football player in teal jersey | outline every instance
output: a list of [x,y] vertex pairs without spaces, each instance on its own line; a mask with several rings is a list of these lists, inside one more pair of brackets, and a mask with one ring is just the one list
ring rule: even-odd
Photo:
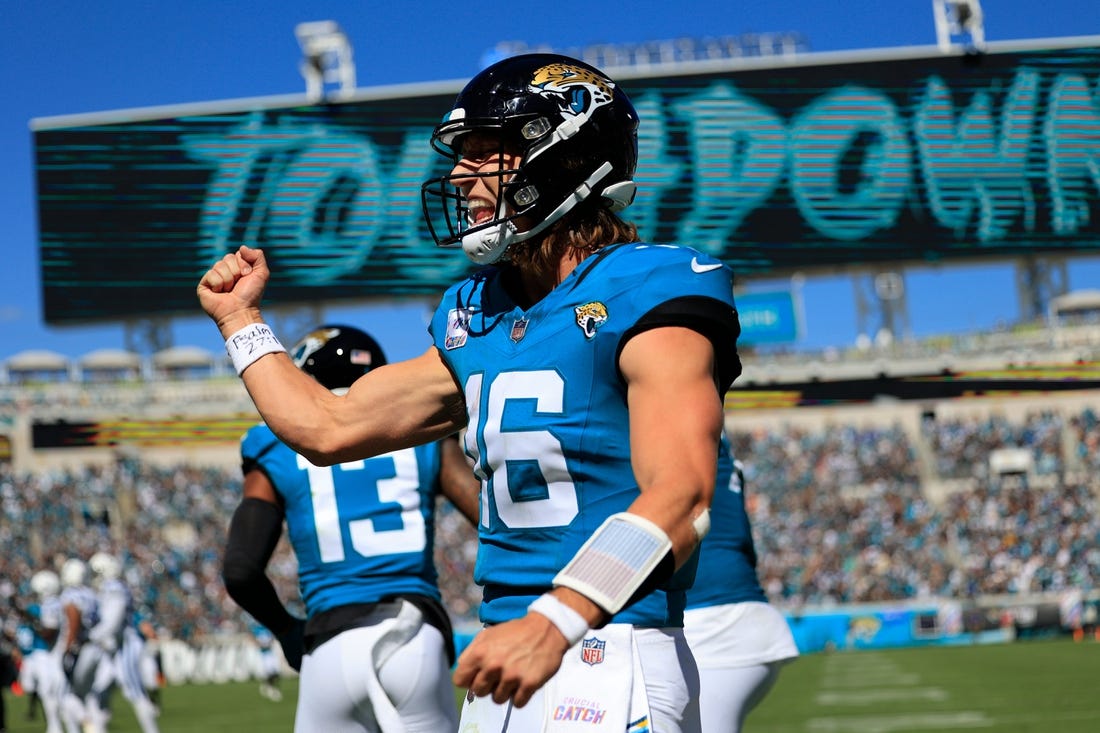
[[[398,731],[429,733],[454,729],[457,721],[449,669],[454,657],[450,620],[442,605],[433,558],[433,524],[436,497],[442,492],[473,522],[477,521],[477,481],[455,438],[397,450],[365,460],[345,461],[335,465],[315,465],[280,441],[262,422],[249,430],[242,439],[241,450],[245,494],[231,521],[222,572],[229,595],[277,638],[291,667],[301,672],[295,726],[298,733]],[[308,333],[292,351],[295,364],[329,391],[343,393],[359,377],[386,364],[384,353],[371,335],[346,325],[324,325]],[[303,621],[287,612],[265,570],[281,535],[284,522],[298,562],[298,581],[307,616]]]
[[640,242],[635,227],[618,216],[634,199],[638,116],[626,93],[602,72],[578,60],[553,54],[531,54],[505,59],[483,70],[467,84],[432,135],[432,146],[448,158],[450,171],[422,185],[426,221],[438,245],[459,245],[481,269],[446,291],[430,326],[434,344],[422,356],[372,371],[336,397],[305,380],[260,316],[260,301],[271,271],[261,250],[243,247],[214,264],[197,285],[200,303],[225,336],[228,350],[264,420],[279,437],[318,465],[353,460],[438,439],[465,427],[464,446],[481,481],[477,581],[483,586],[482,629],[459,658],[453,681],[469,690],[461,718],[463,730],[553,730],[582,721],[592,730],[699,731],[698,672],[682,631],[686,592],[694,572],[695,547],[708,530],[725,393],[740,371],[731,271],[721,261],[688,247]]
[[701,544],[695,584],[688,592],[688,602],[685,614],[685,632],[700,672],[700,707],[703,730],[709,733],[739,733],[750,711],[765,698],[777,681],[782,665],[798,657],[798,650],[786,620],[778,610],[769,604],[756,574],[756,554],[750,521],[745,505],[743,470],[740,461],[734,460],[728,441],[723,437],[719,454],[718,474],[712,506],[712,530]]

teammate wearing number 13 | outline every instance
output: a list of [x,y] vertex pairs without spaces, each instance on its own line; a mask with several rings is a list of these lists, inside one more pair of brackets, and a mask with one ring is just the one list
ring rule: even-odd
[[458,660],[453,681],[469,690],[460,730],[553,730],[584,720],[591,731],[698,731],[698,674],[682,632],[685,592],[694,570],[693,551],[708,528],[722,418],[722,396],[740,371],[731,271],[721,263],[690,248],[640,243],[635,228],[617,215],[634,200],[638,117],[627,95],[601,72],[574,58],[533,53],[500,61],[472,78],[432,136],[433,147],[450,158],[451,171],[423,185],[425,216],[438,245],[458,244],[481,269],[446,292],[430,326],[435,344],[419,357],[375,370],[357,381],[344,397],[334,397],[303,379],[261,320],[258,304],[270,273],[262,252],[244,247],[214,264],[197,287],[201,304],[219,327],[253,400],[273,431],[314,462],[339,462],[430,441],[466,427],[465,448],[481,481],[477,581],[484,586],[483,629]]
[[[333,466],[318,467],[294,452],[261,423],[248,430],[241,442],[245,494],[231,521],[222,573],[230,595],[278,639],[291,666],[301,671],[295,728],[298,732],[367,733],[397,730],[412,733],[432,733],[453,728],[457,723],[448,667],[454,662],[453,633],[440,597],[432,555],[434,504],[439,492],[447,497],[475,523],[477,483],[455,438]],[[291,351],[295,364],[326,388],[342,393],[359,377],[387,362],[379,345],[365,331],[342,325],[324,325],[310,332]],[[264,572],[280,537],[284,520],[298,563],[299,584],[308,617],[304,620],[289,615]]]

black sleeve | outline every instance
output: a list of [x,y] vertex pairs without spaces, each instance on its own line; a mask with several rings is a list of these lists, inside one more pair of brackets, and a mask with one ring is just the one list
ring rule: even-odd
[[245,498],[237,508],[231,520],[221,575],[228,593],[236,603],[277,636],[285,632],[295,620],[284,607],[265,571],[282,532],[283,512],[280,507],[261,499]]
[[618,348],[620,353],[616,355],[616,363],[623,347],[635,335],[654,328],[673,326],[689,328],[699,333],[712,342],[715,353],[715,383],[720,395],[724,395],[741,372],[741,364],[736,346],[736,341],[740,333],[737,311],[726,302],[706,296],[682,296],[662,303],[649,311],[624,333]]

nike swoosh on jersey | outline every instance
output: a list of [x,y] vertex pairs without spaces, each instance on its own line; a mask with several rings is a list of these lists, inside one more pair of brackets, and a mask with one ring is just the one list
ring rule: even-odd
[[690,264],[692,271],[700,274],[718,269],[722,267],[722,263],[715,263],[704,265],[699,263],[696,257],[693,257]]

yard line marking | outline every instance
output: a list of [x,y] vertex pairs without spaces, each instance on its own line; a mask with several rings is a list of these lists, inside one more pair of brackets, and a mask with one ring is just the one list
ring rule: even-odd
[[890,686],[900,687],[907,686],[915,686],[920,684],[920,676],[912,673],[897,673],[899,674],[873,675],[838,675],[824,679],[822,687],[830,689],[857,688],[864,688],[871,684],[879,687]]
[[897,731],[928,730],[948,730],[962,728],[981,728],[990,727],[995,724],[995,720],[978,711],[961,711],[956,712],[909,714],[886,716],[860,717],[831,717],[813,718],[808,721],[806,730],[812,733],[893,733]]
[[850,688],[915,686],[920,684],[920,676],[914,673],[904,671],[902,667],[893,661],[871,653],[858,656],[836,656],[828,659],[825,666],[826,673],[821,682],[822,688]]
[[825,692],[818,693],[815,698],[816,703],[820,705],[866,705],[890,702],[907,702],[911,701],[940,702],[947,700],[950,696],[944,689],[936,687],[917,687],[913,688],[890,689],[886,688]]

